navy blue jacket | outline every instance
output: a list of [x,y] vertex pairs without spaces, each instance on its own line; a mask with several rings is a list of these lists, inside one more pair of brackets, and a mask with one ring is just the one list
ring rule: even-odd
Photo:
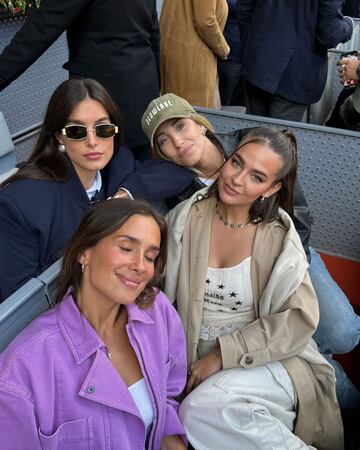
[[[87,194],[74,170],[67,181],[62,182],[27,179],[14,181],[0,190],[0,303],[8,296],[29,279],[38,275],[59,258],[67,242],[77,228],[84,213],[91,205]],[[157,160],[140,163],[135,160],[130,150],[122,147],[102,172],[103,189],[96,195],[96,201],[101,201],[112,195],[121,187],[128,189],[134,197],[149,200],[159,200],[179,194],[193,181],[193,174],[188,170],[169,162]]]
[[237,18],[236,7],[237,0],[227,0],[229,10],[227,19],[223,34],[230,48],[230,52],[227,58],[227,61],[238,63],[240,63],[240,32],[238,20]]
[[309,104],[317,102],[321,97],[327,77],[327,50],[341,42],[345,42],[351,38],[353,28],[351,19],[343,17],[340,11],[342,0],[237,0],[237,11],[241,31],[242,65],[244,78],[251,83],[267,92],[278,95],[290,101],[303,104]]
[[19,76],[47,50],[54,41],[66,30],[69,53],[69,58],[64,67],[70,75],[82,78],[93,78],[102,84],[109,92],[120,108],[125,123],[125,144],[131,148],[146,144],[148,141],[141,127],[141,117],[150,101],[159,96],[159,26],[156,7],[156,0],[41,0],[40,8],[30,15],[0,56],[0,91]]

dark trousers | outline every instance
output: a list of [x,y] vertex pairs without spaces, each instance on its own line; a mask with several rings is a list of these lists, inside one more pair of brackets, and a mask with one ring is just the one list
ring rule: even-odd
[[241,64],[231,61],[227,61],[219,60],[218,64],[219,90],[221,101],[222,106],[235,105],[244,105],[245,103],[242,93],[243,92],[242,85],[241,68]]
[[246,113],[255,115],[300,122],[301,121],[308,106],[305,104],[301,104],[289,101],[275,94],[272,94],[261,89],[246,81],[245,86],[245,97]]

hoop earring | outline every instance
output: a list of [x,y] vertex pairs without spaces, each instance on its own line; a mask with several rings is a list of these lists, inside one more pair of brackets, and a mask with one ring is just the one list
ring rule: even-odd
[[58,150],[62,153],[66,153],[66,149],[64,144],[59,144],[58,146]]

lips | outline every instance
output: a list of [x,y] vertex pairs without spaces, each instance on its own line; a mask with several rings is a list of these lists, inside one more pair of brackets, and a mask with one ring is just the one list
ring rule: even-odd
[[192,144],[188,146],[180,149],[178,152],[178,156],[181,158],[187,157],[190,152],[191,152],[193,145],[194,144]]
[[223,189],[227,195],[234,196],[241,195],[229,185],[225,183],[223,185]]
[[143,281],[141,280],[136,280],[117,274],[116,274],[118,278],[122,281],[123,284],[132,289],[138,289],[141,285]]
[[88,152],[90,153],[86,153],[84,156],[88,159],[92,160],[96,160],[102,157],[103,153],[99,152]]

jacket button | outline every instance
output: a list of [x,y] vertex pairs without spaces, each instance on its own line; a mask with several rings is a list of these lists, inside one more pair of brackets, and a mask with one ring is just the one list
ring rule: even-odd
[[92,394],[96,392],[96,388],[93,386],[88,386],[87,389],[87,393]]
[[245,359],[245,363],[248,365],[251,365],[252,364],[254,360],[253,361],[253,357],[249,356],[248,355]]

